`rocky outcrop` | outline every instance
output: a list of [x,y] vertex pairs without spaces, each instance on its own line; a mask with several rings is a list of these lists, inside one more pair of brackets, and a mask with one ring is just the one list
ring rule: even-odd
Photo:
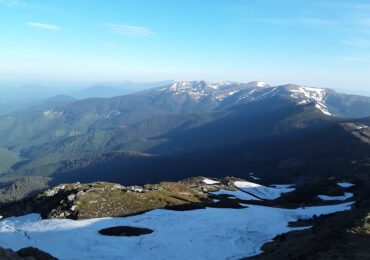
[[0,248],[0,259],[3,260],[56,260],[58,259],[45,252],[36,248],[31,247],[27,247],[19,250],[15,252],[9,249]]
[[147,228],[143,228],[127,226],[115,226],[117,227],[104,228],[106,229],[99,230],[99,233],[103,235],[110,236],[138,236],[145,235],[153,233],[153,230]]
[[58,218],[85,219],[101,217],[108,217],[127,216],[135,214],[139,214],[157,208],[170,208],[182,210],[204,207],[211,201],[209,192],[215,191],[221,189],[236,190],[232,179],[225,178],[221,180],[214,181],[210,184],[205,183],[203,177],[196,177],[178,182],[164,182],[157,184],[150,184],[142,186],[125,186],[118,184],[103,182],[97,182],[86,184],[77,183],[69,184],[61,184],[51,189],[47,190],[32,198],[23,200],[15,203],[4,205],[0,207],[0,213],[3,217],[16,216],[32,213],[40,213],[43,218]]

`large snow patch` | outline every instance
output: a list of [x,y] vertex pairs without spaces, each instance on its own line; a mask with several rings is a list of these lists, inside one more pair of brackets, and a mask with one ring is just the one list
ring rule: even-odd
[[249,193],[259,198],[269,200],[273,200],[279,197],[284,193],[294,191],[294,188],[291,188],[291,185],[273,185],[273,187],[267,187],[256,183],[245,181],[236,181],[235,180],[234,185],[245,192]]
[[[140,215],[123,218],[104,218],[78,221],[62,219],[39,220],[39,214],[32,214],[20,217],[14,217],[6,219],[0,222],[0,246],[7,248],[18,249],[30,246],[37,247],[61,259],[185,259],[236,259],[261,253],[260,247],[265,243],[272,240],[276,235],[293,230],[287,224],[298,219],[310,218],[314,215],[327,214],[350,209],[351,202],[336,205],[288,209],[251,205],[243,209],[229,209],[211,208],[187,211],[156,210]],[[149,228],[155,231],[151,234],[140,237],[109,237],[101,235],[97,232],[101,229],[121,225]]]

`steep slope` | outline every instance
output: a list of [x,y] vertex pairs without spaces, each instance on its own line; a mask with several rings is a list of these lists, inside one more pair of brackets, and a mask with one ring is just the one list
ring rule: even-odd
[[169,154],[173,157],[177,154],[182,154],[199,150],[207,150],[232,146],[239,143],[264,137],[292,133],[298,129],[316,127],[331,123],[332,119],[324,115],[310,104],[303,106],[296,106],[294,102],[289,102],[279,97],[273,97],[267,101],[263,100],[257,103],[250,103],[214,113],[165,115],[154,117],[125,127],[91,132],[86,134],[50,142],[44,145],[36,146],[23,150],[21,155],[29,160],[21,164],[14,165],[13,169],[19,174],[32,173],[40,171],[39,167],[43,167],[44,174],[53,169],[45,170],[45,164],[55,164],[62,160],[72,160],[91,156],[95,154],[108,153],[112,151],[139,151],[162,155]]
[[148,151],[156,153],[166,151],[171,154],[193,150],[204,150],[217,148],[231,146],[244,142],[274,136],[285,134],[294,134],[298,130],[316,128],[335,122],[336,118],[329,117],[323,114],[311,104],[298,106],[293,102],[282,97],[278,96],[274,96],[267,100],[239,105],[223,111],[228,111],[227,114],[213,120],[198,127],[191,127],[170,132],[163,136],[158,137],[168,140],[168,141]]
[[[235,120],[234,114],[198,127],[179,130],[159,138],[169,141],[160,144],[150,149],[151,153],[162,154],[156,157],[115,159],[111,160],[104,159],[99,161],[97,165],[86,164],[81,167],[73,167],[65,171],[63,166],[56,171],[60,174],[54,176],[58,181],[67,182],[82,180],[89,181],[100,179],[108,181],[115,181],[127,184],[142,184],[144,179],[151,182],[165,180],[176,180],[194,175],[205,175],[217,177],[221,177],[227,174],[242,177],[247,177],[249,172],[253,172],[266,181],[274,182],[279,181],[300,183],[335,176],[346,176],[356,173],[369,171],[370,145],[355,135],[344,126],[350,123],[321,119],[322,115],[312,106],[313,110],[304,111],[276,121],[273,130],[270,124],[263,124],[259,121],[254,121],[249,118]],[[81,160],[91,160],[87,157]],[[255,131],[259,131],[258,136]]]

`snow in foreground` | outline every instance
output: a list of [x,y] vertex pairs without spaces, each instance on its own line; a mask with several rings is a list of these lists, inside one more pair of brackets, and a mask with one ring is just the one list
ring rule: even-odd
[[254,175],[256,174],[253,173],[249,173],[250,176],[248,176],[254,180],[261,180],[261,178]]
[[241,191],[234,191],[222,189],[220,190],[215,192],[211,192],[211,194],[218,195],[227,195],[231,197],[232,198],[237,198],[243,200],[261,200],[256,197],[245,192]]
[[318,195],[319,198],[324,201],[329,201],[336,200],[343,201],[353,197],[353,193],[349,193],[347,192],[342,196],[334,196],[322,195]]
[[203,181],[204,183],[209,185],[218,184],[221,182],[213,180],[212,179],[204,178]]
[[[351,202],[336,205],[290,209],[285,209],[251,205],[243,209],[223,209],[211,208],[187,211],[156,210],[140,215],[123,218],[105,218],[75,221],[62,219],[40,220],[37,214],[9,218],[0,222],[0,246],[7,248],[18,249],[29,246],[37,247],[61,259],[224,259],[228,258],[236,259],[261,253],[260,247],[278,234],[286,232],[294,229],[287,226],[288,222],[311,217],[315,215],[327,214],[350,209]],[[99,235],[98,230],[119,225],[125,225],[149,228],[155,230],[152,234],[136,237],[111,237]]]
[[348,188],[354,186],[354,184],[347,182],[338,182],[337,185],[343,188]]
[[272,185],[272,187],[267,187],[256,183],[245,181],[236,181],[235,180],[234,185],[243,191],[251,194],[259,198],[269,200],[273,200],[278,198],[284,193],[290,192],[295,190],[296,189],[290,187],[293,185]]

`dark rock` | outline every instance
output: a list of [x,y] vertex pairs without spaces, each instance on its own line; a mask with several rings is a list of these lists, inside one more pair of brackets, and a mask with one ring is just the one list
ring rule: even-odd
[[0,248],[0,259],[5,260],[22,260],[23,258],[16,254],[16,253],[9,249],[6,249]]
[[149,234],[153,232],[153,230],[146,228],[142,228],[126,226],[115,226],[117,227],[113,227],[100,230],[99,231],[100,234],[108,236],[137,236]]
[[16,253],[20,256],[24,258],[30,257],[31,259],[42,260],[56,260],[58,259],[49,254],[37,248],[32,247],[28,247],[26,248],[21,249]]
[[36,248],[31,247],[27,247],[27,248],[20,249],[19,251],[15,252],[10,249],[8,249],[0,248],[0,259],[3,260],[56,260],[58,259],[54,257],[47,253],[40,250]]

